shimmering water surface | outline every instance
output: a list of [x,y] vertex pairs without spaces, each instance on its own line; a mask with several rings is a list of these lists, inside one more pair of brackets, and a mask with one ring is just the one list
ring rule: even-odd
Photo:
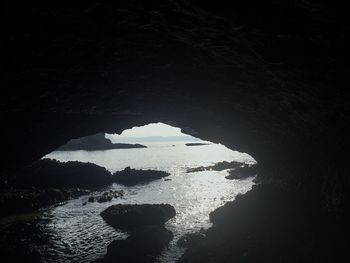
[[254,162],[253,158],[246,154],[230,150],[222,145],[214,144],[199,146],[185,146],[185,142],[163,142],[159,143],[146,144],[149,148],[131,149],[123,149],[100,151],[91,151],[54,152],[44,157],[65,161],[77,160],[84,162],[92,162],[105,167],[112,172],[123,169],[128,166],[138,169],[153,169],[167,171],[171,174],[166,180],[161,179],[142,185],[127,187],[116,184],[93,194],[97,195],[108,189],[118,190],[122,189],[126,193],[123,199],[114,199],[110,202],[104,203],[89,203],[83,207],[82,203],[87,201],[89,196],[84,196],[52,209],[46,212],[44,217],[50,219],[44,222],[41,229],[49,235],[49,240],[43,252],[45,256],[44,262],[88,262],[101,257],[106,253],[107,245],[113,240],[119,238],[125,238],[126,234],[115,230],[104,222],[99,213],[111,205],[121,203],[130,204],[155,203],[167,203],[173,205],[177,212],[176,217],[166,223],[166,227],[173,232],[174,238],[168,250],[165,251],[159,259],[160,262],[175,262],[184,251],[176,246],[176,242],[183,234],[210,227],[209,213],[225,203],[234,199],[237,194],[247,192],[253,185],[252,178],[241,180],[226,180],[227,171],[209,171],[193,173],[186,173],[186,169],[190,167],[207,166],[222,161],[229,161]]

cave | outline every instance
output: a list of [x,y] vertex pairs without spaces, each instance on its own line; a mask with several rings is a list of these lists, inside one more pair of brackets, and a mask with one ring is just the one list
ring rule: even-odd
[[161,122],[181,128],[183,132],[251,155],[259,164],[258,186],[233,202],[218,209],[210,216],[213,226],[202,240],[189,248],[179,262],[337,262],[349,260],[347,245],[349,241],[348,213],[350,183],[347,166],[349,162],[348,93],[350,28],[348,8],[344,1],[281,1],[268,0],[230,1],[220,0],[215,2],[190,0],[118,1],[29,1],[24,4],[8,1],[4,4],[1,51],[2,70],[1,77],[1,134],[3,139],[0,189],[6,189],[17,170],[41,158],[72,139],[99,133],[118,133],[133,126]]

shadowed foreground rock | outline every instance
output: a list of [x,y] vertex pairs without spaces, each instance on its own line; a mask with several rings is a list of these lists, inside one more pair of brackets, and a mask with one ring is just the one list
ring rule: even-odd
[[169,176],[170,174],[166,172],[162,171],[152,170],[141,170],[131,169],[130,167],[126,167],[124,170],[115,172],[112,176],[114,182],[127,186],[133,186],[138,184],[142,184],[155,180],[165,177]]
[[[340,215],[335,219],[325,213],[307,196],[301,196],[299,192],[271,186],[260,185],[253,188],[253,190],[242,196],[238,196],[235,201],[227,203],[210,214],[210,219],[214,226],[205,232],[205,237],[189,247],[179,262],[183,263],[216,262],[301,262],[342,262],[343,252],[349,242],[349,227],[341,227],[345,223]],[[333,243],[336,236],[337,246]]]
[[176,215],[175,208],[168,204],[145,204],[125,205],[117,204],[109,207],[100,214],[105,221],[114,228],[126,231],[130,231],[147,226],[161,226],[168,220]]
[[10,262],[18,262],[35,263],[42,262],[41,259],[42,254],[39,248],[46,244],[47,244],[48,240],[47,236],[41,234],[38,230],[38,224],[40,220],[38,218],[38,214],[34,213],[33,214],[29,214],[22,217],[13,217],[12,221],[6,222],[0,220],[0,246],[1,262],[5,263]]
[[102,218],[110,225],[117,229],[127,231],[131,234],[126,240],[116,240],[110,243],[107,249],[107,255],[102,259],[97,260],[96,262],[154,262],[161,252],[166,248],[173,237],[173,233],[164,227],[165,222],[176,215],[175,208],[168,204],[153,204],[131,205],[121,205],[119,204],[111,206],[102,212],[101,213]]
[[106,256],[102,259],[95,261],[98,262],[154,262],[164,249],[168,246],[169,242],[173,239],[173,235],[171,231],[167,230],[164,226],[149,226],[151,227],[146,227],[135,232],[125,240],[116,240],[110,243],[108,247]]
[[44,189],[39,189],[34,188],[30,189],[16,189],[2,190],[0,193],[0,215],[4,216],[21,213],[26,213],[34,211],[40,208],[46,207],[78,197],[82,195],[89,194],[91,191],[82,189],[77,188],[63,189],[52,188]]
[[21,170],[17,176],[15,182],[15,186],[19,188],[28,188],[33,187],[44,188],[53,187],[57,188],[68,187],[77,187],[89,189],[96,189],[111,184],[111,173],[103,167],[90,163],[84,163],[76,161],[60,162],[56,160],[46,159],[37,161]]

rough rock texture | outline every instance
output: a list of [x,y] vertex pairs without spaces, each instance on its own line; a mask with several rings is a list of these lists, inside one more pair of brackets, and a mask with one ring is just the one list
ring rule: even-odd
[[[2,157],[1,185],[6,185],[14,170],[41,157],[71,139],[102,132],[119,132],[132,126],[161,121],[180,127],[187,133],[251,154],[261,165],[260,181],[282,187],[281,193],[296,191],[295,196],[302,196],[330,220],[325,227],[319,227],[319,241],[327,244],[324,251],[337,251],[336,255],[348,254],[342,249],[342,236],[349,236],[346,230],[346,213],[349,207],[349,115],[349,45],[350,41],[349,12],[345,1],[273,1],[269,0],[229,1],[170,0],[158,1],[89,1],[81,2],[64,1],[28,2],[20,5],[15,1],[5,1],[2,26],[1,59],[4,66],[0,74],[1,97],[0,112],[2,148],[6,155]],[[342,235],[330,231],[323,237],[327,225],[336,225],[345,231]],[[294,233],[279,220],[287,238]],[[275,239],[267,239],[264,243],[279,246]],[[317,248],[308,253],[318,259]],[[257,208],[263,199],[253,198]],[[228,252],[234,245],[226,241]],[[263,258],[263,251],[252,250]],[[299,243],[308,242],[300,235]],[[249,232],[242,223],[239,229]]]
[[73,139],[69,141],[64,145],[63,145],[56,149],[58,151],[66,151],[85,150],[90,151],[99,150],[118,149],[141,148],[147,148],[146,146],[139,144],[114,143],[112,143],[109,139],[105,138],[105,134],[103,133],[99,133],[94,135],[84,137],[77,139]]
[[139,228],[143,228],[146,226],[162,226],[168,220],[176,215],[175,208],[168,204],[155,204],[127,205],[117,204],[109,207],[105,210],[101,212],[102,218],[110,225],[117,229],[128,231],[134,230]]
[[124,170],[115,172],[112,176],[113,183],[114,182],[124,185],[129,186],[134,186],[134,185],[147,183],[170,175],[169,173],[163,171],[151,170],[141,170],[131,169],[130,167],[126,167]]

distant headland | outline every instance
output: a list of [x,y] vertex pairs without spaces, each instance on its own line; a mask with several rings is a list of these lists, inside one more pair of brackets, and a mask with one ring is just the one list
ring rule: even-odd
[[65,144],[56,149],[56,151],[73,151],[80,150],[93,151],[98,150],[119,149],[142,148],[148,148],[144,145],[140,144],[117,143],[112,143],[110,139],[105,138],[105,134],[103,133],[97,133],[97,134],[80,138],[78,139],[72,139]]

